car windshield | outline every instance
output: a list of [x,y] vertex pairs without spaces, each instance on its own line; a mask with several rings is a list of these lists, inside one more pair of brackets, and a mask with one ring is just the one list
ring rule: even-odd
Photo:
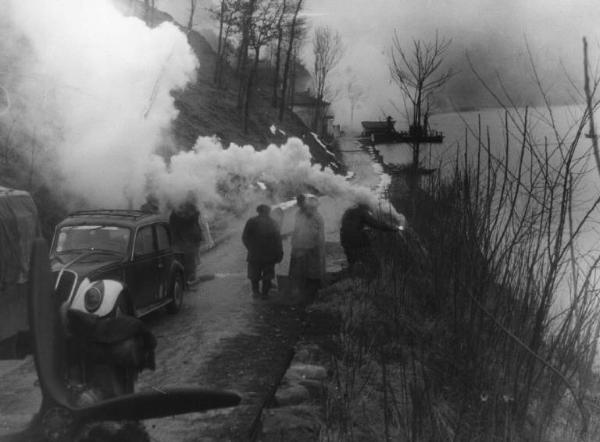
[[82,225],[80,226],[67,226],[63,227],[59,230],[56,242],[55,251],[58,253],[81,250],[95,250],[112,252],[122,254],[126,254],[130,236],[130,230],[126,228],[114,226],[96,225]]

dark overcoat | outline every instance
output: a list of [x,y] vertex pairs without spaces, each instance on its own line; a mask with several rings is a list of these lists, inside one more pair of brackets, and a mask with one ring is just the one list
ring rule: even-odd
[[247,261],[259,264],[274,264],[282,260],[283,254],[282,241],[278,225],[269,215],[258,215],[249,219],[246,224],[243,231],[242,238],[243,243],[247,250]]

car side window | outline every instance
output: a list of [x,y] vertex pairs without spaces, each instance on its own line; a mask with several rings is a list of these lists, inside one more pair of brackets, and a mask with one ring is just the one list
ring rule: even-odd
[[152,229],[152,226],[147,226],[138,230],[135,243],[135,255],[137,256],[149,254],[155,252],[154,245]]
[[157,237],[158,249],[160,251],[164,251],[170,247],[170,238],[169,233],[165,225],[161,224],[155,225]]

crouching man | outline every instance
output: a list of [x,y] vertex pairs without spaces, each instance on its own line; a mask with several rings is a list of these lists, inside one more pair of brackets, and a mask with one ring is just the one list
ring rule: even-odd
[[350,273],[355,275],[362,274],[368,279],[372,279],[379,275],[381,268],[379,261],[373,249],[368,232],[369,228],[385,232],[396,232],[402,230],[402,226],[395,225],[376,218],[367,204],[363,203],[358,204],[346,210],[341,220],[340,241],[346,256]]
[[[243,230],[242,239],[243,243],[247,250],[247,261],[248,265],[247,272],[248,278],[251,282],[253,296],[258,296],[267,297],[275,274],[274,268],[276,263],[282,262],[283,254],[282,241],[278,224],[270,217],[270,207],[266,205],[262,204],[256,208],[258,215],[253,217],[248,220]],[[262,287],[259,286],[262,280]]]

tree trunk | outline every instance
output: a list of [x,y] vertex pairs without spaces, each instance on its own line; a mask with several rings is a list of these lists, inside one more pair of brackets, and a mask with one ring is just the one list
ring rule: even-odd
[[420,157],[420,142],[417,137],[417,139],[413,145],[413,168],[414,166],[415,170],[418,169],[420,160],[419,155]]
[[242,41],[240,45],[239,62],[238,68],[240,77],[238,92],[238,101],[237,106],[240,110],[244,111],[244,103],[247,91],[245,90],[248,80],[249,73],[248,70],[248,50],[250,42],[250,31],[256,0],[250,0],[247,6],[247,9],[244,16],[242,31]]
[[[238,87],[237,108],[243,111],[243,104],[244,98],[246,93],[245,88],[247,84],[248,77],[247,60],[247,54],[240,53],[239,57],[238,78]],[[243,51],[247,53],[247,48]]]
[[295,35],[295,31],[297,19],[298,14],[301,8],[302,2],[304,0],[298,0],[295,11],[293,16],[291,28],[290,33],[290,37],[287,51],[286,58],[284,65],[284,70],[282,80],[282,97],[280,105],[279,114],[279,121],[282,122],[283,120],[286,102],[287,84],[290,66],[290,60],[293,50],[293,46]]
[[297,52],[298,50],[297,45],[294,49],[292,60],[292,64],[290,68],[290,83],[288,99],[288,104],[291,109],[294,105],[294,100],[296,89],[297,65]]
[[326,74],[322,69],[320,76],[320,80],[318,81],[317,88],[315,92],[316,96],[315,101],[315,109],[313,121],[313,131],[320,136],[322,135],[322,125],[324,101]]
[[223,30],[224,22],[225,4],[225,0],[221,0],[221,8],[219,24],[218,44],[217,53],[217,60],[215,66],[214,79],[214,83],[219,84],[219,77],[221,74],[221,65],[223,62]]
[[255,47],[255,56],[253,66],[249,73],[247,81],[246,90],[243,109],[243,121],[244,133],[248,133],[248,127],[249,111],[253,81],[258,68],[260,52],[260,46]]
[[316,133],[320,135],[320,125],[321,115],[322,97],[318,96],[315,100],[315,104],[313,116],[312,126],[312,130]]
[[227,43],[229,39],[230,32],[231,26],[228,24],[225,29],[224,33],[222,46],[221,51],[221,55],[218,61],[217,84],[218,88],[227,88],[224,80],[225,69],[227,65],[228,49]]
[[278,103],[279,74],[280,69],[281,65],[281,52],[283,40],[283,31],[282,22],[285,14],[286,4],[286,0],[283,0],[282,11],[278,20],[277,27],[277,31],[278,35],[276,53],[275,69],[273,81],[272,94],[272,106],[276,108]]
[[187,26],[187,33],[190,33],[192,29],[193,25],[193,19],[195,14],[196,4],[196,0],[190,0],[190,13]]

